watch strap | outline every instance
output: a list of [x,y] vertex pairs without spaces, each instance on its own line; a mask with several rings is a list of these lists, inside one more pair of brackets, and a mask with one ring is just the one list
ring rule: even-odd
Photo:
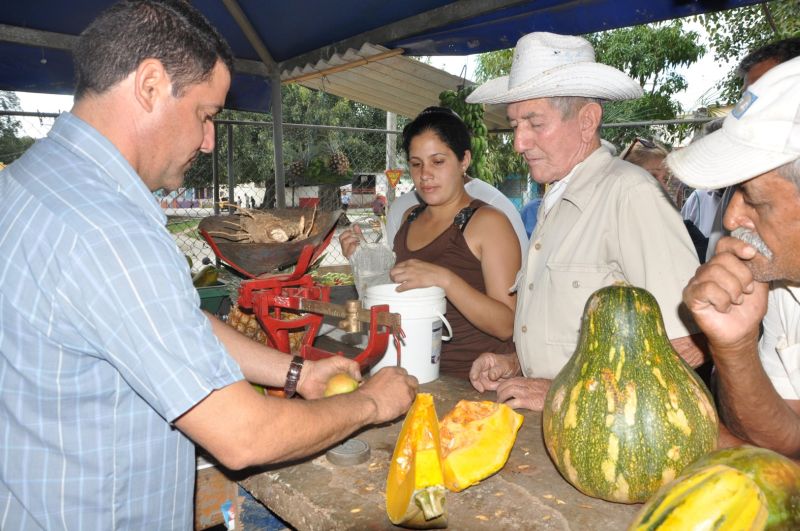
[[292,398],[295,394],[297,385],[304,362],[304,358],[294,355],[289,366],[284,387],[284,391],[286,398]]

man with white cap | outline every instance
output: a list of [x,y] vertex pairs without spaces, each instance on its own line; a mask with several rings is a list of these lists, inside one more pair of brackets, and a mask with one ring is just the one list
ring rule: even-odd
[[[724,216],[724,227],[733,232],[720,240],[714,257],[699,269],[684,290],[683,298],[698,325],[707,336],[716,369],[721,417],[733,433],[749,442],[772,449],[793,457],[800,455],[800,266],[800,57],[773,67],[748,89],[718,131],[669,156],[666,161],[676,176],[694,188],[709,189],[738,185]],[[759,341],[759,328],[763,318],[763,333]]]
[[595,62],[594,50],[584,38],[538,32],[521,37],[515,49],[510,75],[492,80],[477,88],[467,99],[472,103],[508,104],[507,113],[514,135],[515,150],[524,156],[536,183],[551,184],[540,208],[525,263],[516,281],[517,301],[514,334],[517,356],[486,353],[475,361],[469,377],[477,390],[497,390],[498,401],[514,406],[540,410],[549,385],[574,352],[585,302],[595,290],[622,280],[651,291],[661,306],[667,333],[679,353],[695,367],[702,362],[702,356],[679,312],[682,288],[700,263],[679,214],[669,201],[660,185],[643,169],[613,156],[599,141],[603,101],[633,99],[642,95],[642,88],[620,70]]

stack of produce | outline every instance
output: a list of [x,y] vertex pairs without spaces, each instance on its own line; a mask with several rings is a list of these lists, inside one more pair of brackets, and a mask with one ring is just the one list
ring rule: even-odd
[[491,175],[487,161],[488,151],[488,130],[484,122],[484,109],[482,104],[467,104],[465,100],[475,87],[461,87],[456,91],[445,90],[439,94],[440,105],[452,109],[463,119],[471,134],[471,147],[472,161],[469,172],[472,176],[490,183],[494,182],[495,176]]

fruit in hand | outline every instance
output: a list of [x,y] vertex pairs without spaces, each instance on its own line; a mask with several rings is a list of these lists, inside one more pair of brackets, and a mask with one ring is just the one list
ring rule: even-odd
[[330,397],[335,395],[349,393],[358,388],[359,382],[346,373],[340,373],[335,375],[328,380],[324,394],[325,397]]

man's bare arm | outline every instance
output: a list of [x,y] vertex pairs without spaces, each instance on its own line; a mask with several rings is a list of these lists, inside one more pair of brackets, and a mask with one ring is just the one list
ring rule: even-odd
[[752,342],[745,351],[733,352],[725,351],[719,348],[713,351],[717,373],[720,416],[733,434],[757,446],[768,448],[791,457],[800,457],[800,400],[785,400],[776,391],[759,360],[756,343]]

